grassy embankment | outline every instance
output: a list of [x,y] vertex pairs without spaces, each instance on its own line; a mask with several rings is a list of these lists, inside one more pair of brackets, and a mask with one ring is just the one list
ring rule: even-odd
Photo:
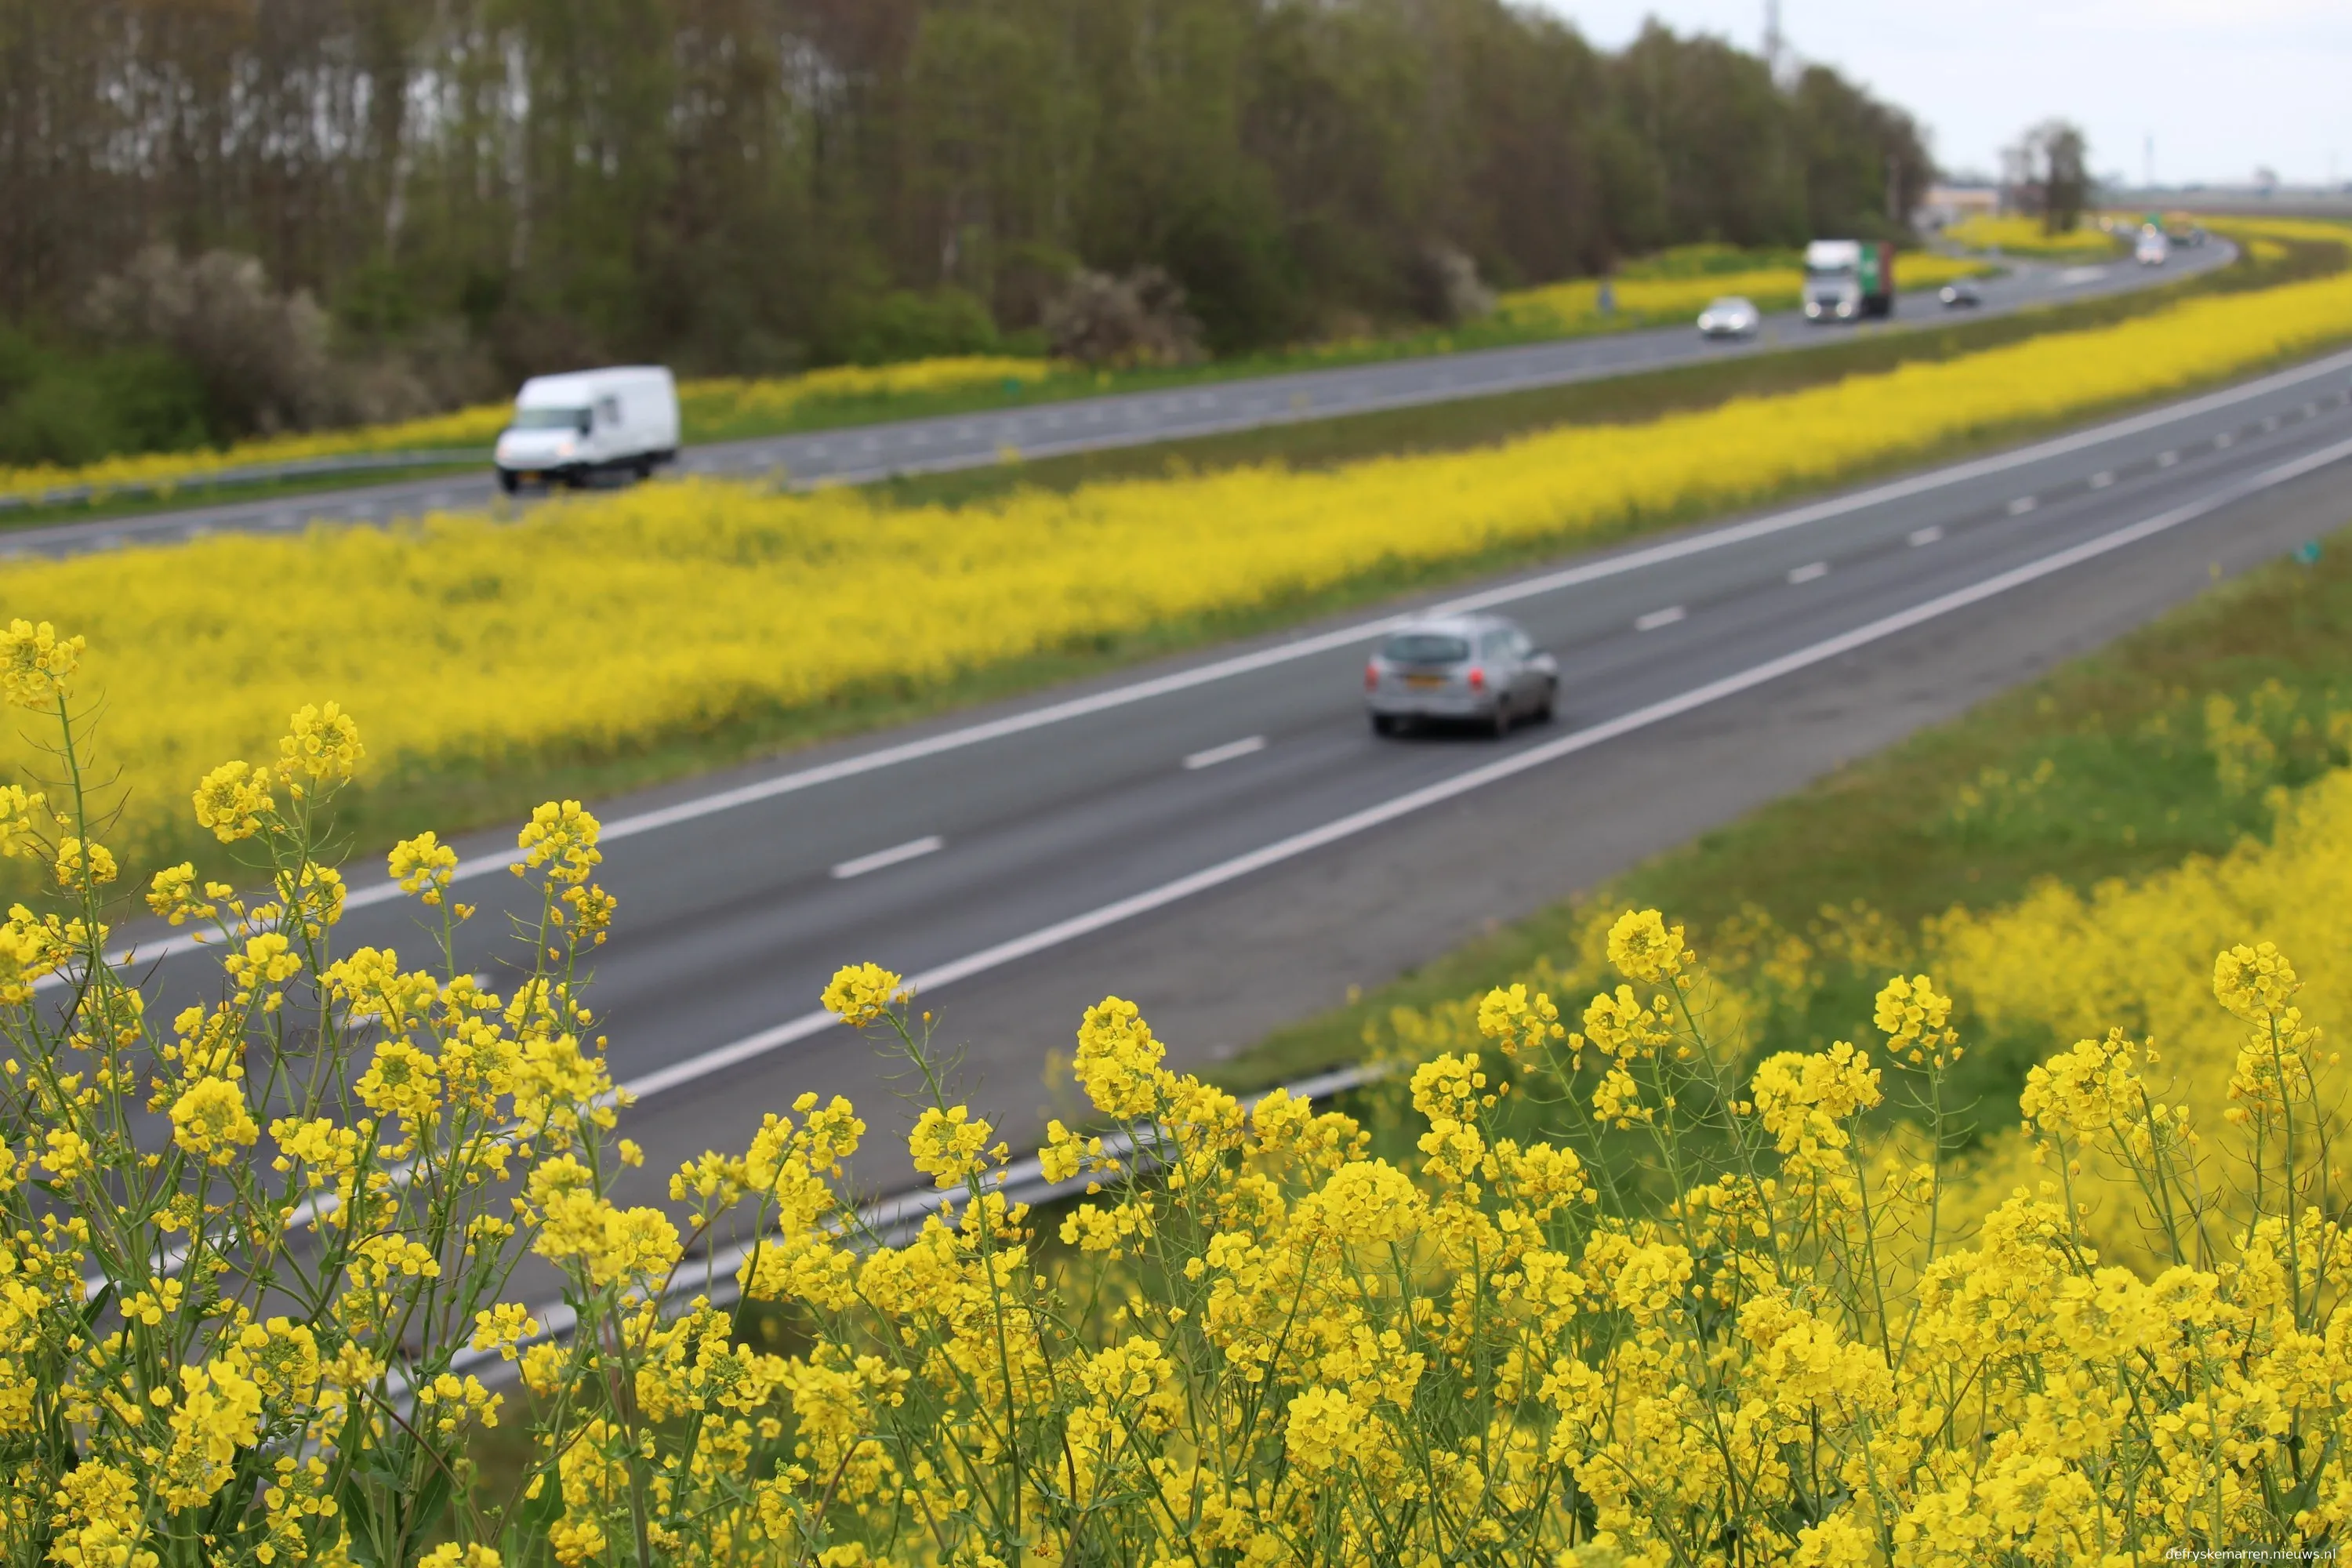
[[[505,819],[551,793],[588,798],[828,735],[1790,494],[2253,370],[2352,335],[2352,291],[2333,277],[1972,353],[1633,425],[1569,426],[1470,453],[1392,457],[1310,472],[1268,467],[992,498],[977,527],[971,509],[897,505],[859,492],[779,497],[740,485],[659,486],[543,509],[516,526],[462,516],[393,531],[327,529],[296,540],[224,535],[180,548],[14,565],[0,573],[6,612],[52,619],[93,637],[93,678],[108,689],[105,739],[131,799],[118,847],[144,860],[220,855],[184,826],[184,790],[207,767],[266,743],[298,703],[336,697],[362,717],[375,748],[352,829],[360,844]],[[229,686],[205,683],[221,668],[254,672]]]
[[[2352,762],[2352,531],[2327,542],[2315,562],[2279,562],[2216,589],[2099,653],[2074,662],[1540,913],[1479,940],[1343,1007],[1279,1033],[1217,1070],[1221,1082],[1253,1088],[1387,1047],[1427,1016],[1507,977],[1540,974],[1568,1013],[1615,978],[1595,962],[1594,930],[1623,909],[1655,907],[1688,922],[1694,941],[1743,986],[1771,1000],[1752,1014],[1754,1052],[1816,1048],[1828,1039],[1867,1037],[1872,997],[1887,974],[1928,963],[1966,995],[1970,974],[1944,975],[1954,910],[2002,923],[2021,902],[2060,888],[2082,896],[2119,879],[2137,882],[2269,836],[2298,790]],[[1978,1035],[1958,1082],[1988,1127],[2011,1121],[2025,1068],[2067,1041],[2050,1037],[2045,1020],[2027,1017]]]

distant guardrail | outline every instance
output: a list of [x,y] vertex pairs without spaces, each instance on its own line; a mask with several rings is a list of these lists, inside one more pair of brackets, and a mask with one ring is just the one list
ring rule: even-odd
[[88,502],[112,498],[170,495],[186,491],[279,482],[290,479],[488,462],[489,455],[486,447],[342,455],[194,472],[182,476],[58,487],[43,491],[0,495],[0,513]]

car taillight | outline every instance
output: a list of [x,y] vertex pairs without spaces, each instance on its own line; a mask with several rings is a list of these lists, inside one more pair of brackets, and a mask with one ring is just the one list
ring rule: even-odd
[[1486,677],[1483,668],[1473,666],[1467,673],[1467,684],[1472,690],[1480,691],[1485,689]]
[[1380,678],[1380,670],[1377,663],[1367,662],[1364,677],[1365,686],[1368,690],[1377,689]]

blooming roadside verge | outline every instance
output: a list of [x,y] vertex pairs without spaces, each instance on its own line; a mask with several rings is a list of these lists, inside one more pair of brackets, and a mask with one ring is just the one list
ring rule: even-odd
[[[0,607],[71,621],[107,649],[107,740],[129,799],[114,837],[146,859],[199,858],[218,852],[165,806],[211,758],[247,753],[321,680],[378,720],[359,782],[373,842],[507,817],[551,770],[641,767],[631,782],[688,771],[876,705],[919,703],[965,682],[1187,626],[1195,637],[1349,589],[1555,552],[1820,486],[1940,448],[2225,378],[2352,337],[2352,274],[2238,294],[2203,297],[2147,317],[1634,425],[1563,428],[1475,451],[1385,458],[1307,473],[1269,467],[1013,495],[966,508],[902,505],[845,490],[794,496],[717,481],[668,484],[546,507],[518,521],[451,515],[394,529],[317,530],[303,537],[218,536],[178,546],[0,564]],[[21,769],[33,754],[13,735],[5,765]]]
[[[903,1126],[876,1130],[848,1102],[803,1096],[740,1150],[688,1162],[659,1206],[616,1204],[629,1107],[606,1073],[583,966],[621,911],[596,885],[598,823],[574,802],[548,802],[517,840],[536,913],[520,924],[513,994],[491,995],[454,958],[453,858],[430,836],[395,847],[387,866],[437,937],[423,959],[338,944],[342,876],[320,853],[368,742],[337,703],[304,704],[266,761],[212,769],[193,806],[205,830],[247,857],[256,903],[178,865],[146,875],[104,844],[87,794],[82,639],[21,624],[0,635],[0,695],[54,739],[53,773],[7,795],[0,850],[43,865],[56,891],[0,922],[0,1433],[14,1467],[0,1531],[10,1561],[84,1568],[366,1563],[459,1568],[1097,1563],[1136,1568],[1459,1563],[1577,1568],[1724,1562],[1965,1568],[1997,1561],[2143,1563],[2170,1552],[2326,1545],[2352,1523],[2352,1333],[2333,1140],[2342,1092],[2288,956],[2266,942],[2221,948],[2200,1005],[2233,1058],[2224,1107],[2169,1099],[2144,1038],[2102,1028],[2038,1066],[2023,1090],[2031,1178],[2008,1191],[1950,1159],[1948,1076],[1968,1052],[1944,985],[1923,973],[1886,978],[1861,1037],[1744,1063],[1736,1005],[1678,926],[1646,910],[1615,917],[1601,941],[1614,982],[1567,1010],[1524,984],[1482,994],[1468,1045],[1412,1066],[1410,1151],[1376,1156],[1362,1123],[1274,1092],[1251,1103],[1169,1069],[1146,1018],[1111,995],[1078,1021],[1074,1073],[1097,1118],[1132,1128],[1160,1173],[1140,1181],[1087,1127],[1050,1129],[1045,1172],[1093,1186],[1051,1236],[992,1186],[1010,1153],[942,1077],[920,1000],[873,964],[842,969],[822,1000],[920,1085]],[[107,942],[117,887],[216,939],[218,988],[165,1021]],[[841,1168],[870,1135],[895,1137],[950,1204],[901,1247],[862,1237]],[[729,1236],[756,1237],[736,1281],[754,1309],[789,1326],[782,1354],[749,1343],[730,1314],[674,1288],[697,1250]],[[524,1263],[554,1272],[582,1331],[551,1339],[512,1286]],[[516,1363],[511,1395],[457,1369],[468,1354]],[[2080,970],[2054,958],[2046,984],[2095,1007]],[[493,1477],[478,1458],[494,1428],[522,1456]],[[1917,1133],[1879,1133],[1871,1114],[1904,1099]],[[2138,1238],[2116,1261],[2096,1244],[2104,1226]]]

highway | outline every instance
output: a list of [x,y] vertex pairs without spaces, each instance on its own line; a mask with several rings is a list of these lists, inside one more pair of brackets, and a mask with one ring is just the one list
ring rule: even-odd
[[[836,965],[870,958],[917,978],[971,1099],[1018,1148],[1056,1110],[1040,1079],[1048,1050],[1068,1051],[1082,1006],[1114,991],[1139,1002],[1181,1067],[1202,1067],[1507,920],[1531,911],[2139,624],[2211,582],[2342,525],[2352,510],[2352,353],[2014,450],[1419,600],[1512,614],[1563,664],[1562,713],[1500,742],[1456,736],[1376,739],[1361,712],[1361,661],[1400,605],[595,805],[607,828],[603,881],[620,897],[619,932],[599,956],[594,993],[615,1071],[641,1098],[625,1127],[648,1152],[630,1194],[652,1202],[680,1159],[743,1143],[761,1116],[807,1089],[851,1094],[877,1130],[859,1180],[889,1188],[906,1174],[889,1064],[814,1009]],[[485,905],[466,959],[506,989],[499,963],[511,832],[465,839],[465,897]],[[416,962],[428,951],[415,916],[367,867],[355,867],[341,947],[394,944]],[[211,961],[155,930],[137,933],[158,1007],[217,984]]]
[[[1846,328],[1809,324],[1795,311],[1770,316],[1754,339],[1709,342],[1687,327],[1655,328],[1522,346],[1234,380],[1161,392],[1117,395],[1012,409],[703,446],[681,453],[677,473],[742,478],[778,475],[793,485],[867,482],[886,477],[988,466],[1010,452],[1038,458],[1091,449],[1146,445],[1284,423],[1427,405],[1843,341],[1847,332],[1910,329],[2141,288],[2227,264],[2235,248],[2217,241],[2181,252],[2163,269],[2141,269],[2128,261],[2066,266],[2017,259],[2006,276],[1983,281],[1984,304],[1967,312],[1947,311],[1928,291],[1902,295],[1893,324]],[[0,553],[67,554],[141,543],[172,543],[221,531],[295,532],[315,522],[381,524],[436,510],[484,508],[495,500],[488,470],[479,475],[404,479],[300,497],[193,506],[133,517],[31,526],[6,531]]]

